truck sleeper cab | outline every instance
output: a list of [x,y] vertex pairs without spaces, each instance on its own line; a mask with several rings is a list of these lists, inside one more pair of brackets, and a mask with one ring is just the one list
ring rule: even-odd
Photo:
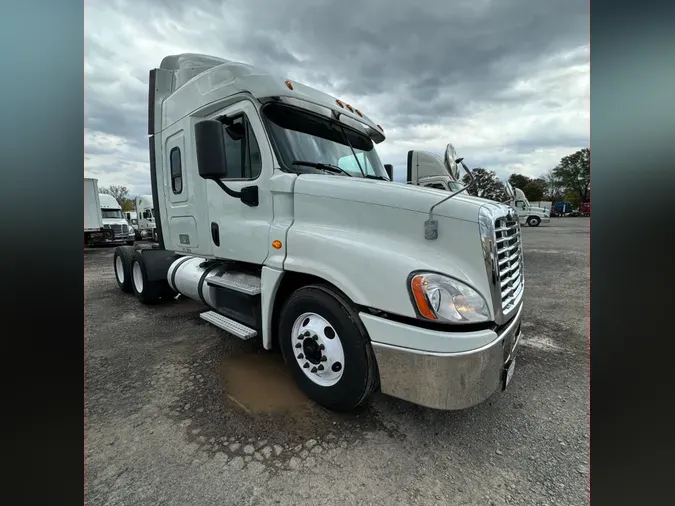
[[259,68],[202,55],[186,54],[167,57],[150,74],[149,122],[151,178],[159,245],[151,249],[117,248],[113,259],[118,286],[148,305],[181,294],[209,307],[200,317],[241,339],[260,338],[265,349],[279,348],[299,387],[314,401],[330,409],[344,411],[364,403],[375,390],[425,406],[440,409],[461,409],[481,402],[507,385],[513,372],[520,333],[524,285],[519,225],[508,206],[460,195],[435,207],[433,218],[439,223],[437,240],[425,240],[424,225],[432,207],[447,196],[435,189],[392,184],[374,148],[384,140],[384,131],[357,108],[304,85],[272,76]]

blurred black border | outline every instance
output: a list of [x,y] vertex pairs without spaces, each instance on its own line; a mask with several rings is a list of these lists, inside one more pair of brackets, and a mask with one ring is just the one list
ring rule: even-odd
[[591,222],[591,401],[590,472],[591,504],[619,506],[673,504],[671,486],[673,437],[673,341],[675,337],[673,296],[673,204],[675,197],[675,54],[674,5],[663,2],[639,2],[595,0],[591,3],[591,172],[593,203]]
[[83,2],[38,0],[30,2],[16,2],[4,7],[0,19],[3,47],[0,105],[3,128],[0,137],[0,183],[3,205],[1,295],[2,333],[5,388],[11,403],[4,403],[3,418],[8,427],[2,498],[4,504],[82,504],[84,499],[84,453],[83,390],[84,380],[83,299],[84,288],[82,239],[79,230],[82,219],[82,187],[84,103],[84,15]]

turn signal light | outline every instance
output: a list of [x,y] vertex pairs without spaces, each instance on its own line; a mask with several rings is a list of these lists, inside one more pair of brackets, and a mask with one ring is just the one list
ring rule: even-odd
[[274,240],[272,243],[272,247],[275,249],[280,249],[282,246],[282,242],[278,240]]

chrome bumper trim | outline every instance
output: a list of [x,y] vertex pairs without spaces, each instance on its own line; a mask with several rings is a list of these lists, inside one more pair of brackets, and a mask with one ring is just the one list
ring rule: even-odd
[[[381,392],[426,407],[444,410],[455,410],[467,408],[482,402],[502,388],[504,366],[515,358],[521,335],[520,328],[523,307],[521,303],[516,315],[494,341],[480,348],[466,352],[452,353],[434,353],[373,342],[372,346],[376,357],[380,376]],[[413,335],[410,342],[414,342]]]

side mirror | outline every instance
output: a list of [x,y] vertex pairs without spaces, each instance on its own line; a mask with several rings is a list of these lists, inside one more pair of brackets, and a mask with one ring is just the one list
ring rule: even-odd
[[393,165],[389,164],[384,164],[384,166],[385,170],[389,177],[389,179],[393,181]]
[[195,126],[195,137],[198,167],[200,178],[219,180],[227,177],[227,165],[225,145],[223,137],[223,125],[219,121],[213,120],[206,120],[198,122]]

